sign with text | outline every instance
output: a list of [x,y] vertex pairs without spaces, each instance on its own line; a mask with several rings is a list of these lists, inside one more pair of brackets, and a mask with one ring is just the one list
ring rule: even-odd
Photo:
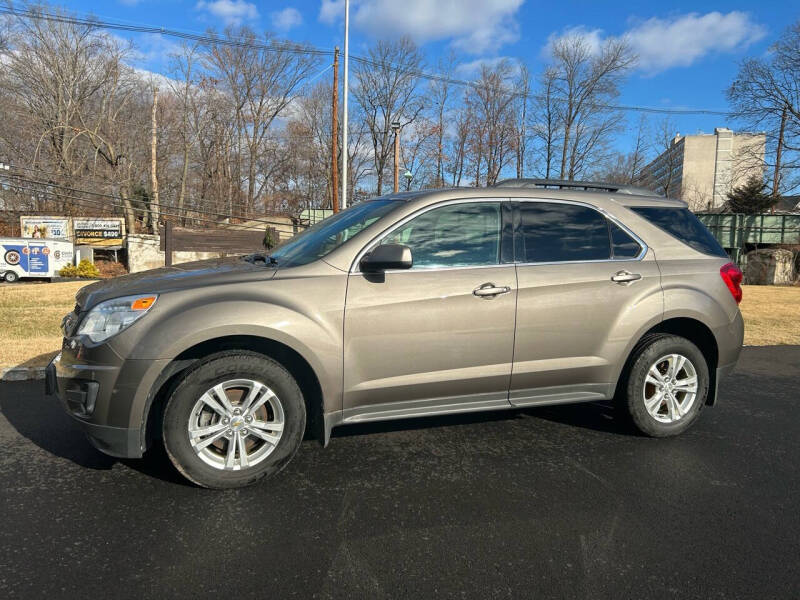
[[121,218],[79,218],[77,217],[73,219],[73,226],[76,245],[105,246],[122,246],[125,234],[124,220]]
[[36,216],[20,216],[20,221],[21,237],[31,239],[64,239],[69,240],[71,237],[70,218],[66,217]]

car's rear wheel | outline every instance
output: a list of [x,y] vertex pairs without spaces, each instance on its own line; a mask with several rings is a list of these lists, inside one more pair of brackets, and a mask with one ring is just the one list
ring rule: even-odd
[[689,340],[675,335],[658,335],[646,340],[637,350],[628,374],[627,385],[618,400],[634,424],[641,432],[654,437],[664,437],[676,435],[688,429],[697,419],[706,401],[709,385],[709,370],[703,353]]
[[19,277],[16,272],[12,271],[7,271],[4,276],[5,281],[8,283],[14,283],[18,281]]
[[217,354],[205,360],[187,374],[169,398],[164,414],[163,427],[164,444],[171,461],[182,474],[198,485],[213,488],[241,487],[278,472],[287,464],[299,447],[304,432],[306,415],[303,396],[296,382],[289,372],[278,363],[262,355],[249,352],[235,351]]

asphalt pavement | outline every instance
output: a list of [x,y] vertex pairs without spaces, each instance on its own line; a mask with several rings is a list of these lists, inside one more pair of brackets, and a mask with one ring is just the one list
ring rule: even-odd
[[337,429],[328,449],[306,440],[292,463],[278,477],[248,489],[220,492],[203,490],[184,483],[160,450],[139,461],[119,461],[94,451],[39,382],[0,383],[0,598],[114,597],[359,598],[799,598],[800,586],[800,347],[745,348],[737,372],[723,383],[718,406],[705,409],[697,425],[679,438],[656,440],[638,436],[613,418],[613,408],[603,403],[394,422]]

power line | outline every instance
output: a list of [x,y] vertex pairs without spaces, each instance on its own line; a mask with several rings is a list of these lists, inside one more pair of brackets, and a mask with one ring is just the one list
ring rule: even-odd
[[[135,200],[131,200],[131,207],[119,203],[119,198],[112,195],[29,179],[20,175],[1,173],[0,179],[10,180],[10,184],[14,189],[36,193],[42,193],[58,199],[69,198],[85,203],[102,206],[109,206],[123,210],[130,210],[147,214],[151,213],[150,209],[137,207],[134,204]],[[288,223],[208,211],[198,211],[202,216],[196,216],[189,214],[182,215],[162,209],[160,215],[181,219],[211,223],[218,226],[222,224],[219,220],[204,218],[210,216],[220,216],[231,219],[240,219],[265,225],[288,226]],[[61,192],[57,193],[39,188],[26,186],[42,186],[49,188],[54,188],[75,194],[85,194],[98,197],[105,200],[93,200]],[[161,208],[175,210],[174,206],[166,206],[162,204],[147,203],[151,206],[157,206]],[[259,226],[240,226],[241,229],[261,230]],[[106,198],[117,202],[108,202]],[[19,185],[19,182],[26,185]]]
[[[81,25],[89,27],[140,33],[157,34],[194,41],[203,45],[222,45],[274,52],[290,52],[315,56],[333,56],[334,51],[303,44],[273,41],[267,44],[229,36],[223,37],[215,35],[201,34],[148,25],[138,25],[84,17],[60,15],[37,10],[22,10],[10,8],[0,8],[0,13],[21,18],[36,19]],[[354,62],[377,68],[388,68],[394,71],[411,75],[427,80],[477,89],[488,89],[477,82],[456,78],[390,63],[383,63],[369,58],[353,55],[349,56]],[[681,108],[666,108],[629,105],[597,104],[598,109],[657,114],[731,116],[731,112],[709,109]],[[496,91],[519,98],[542,99],[542,96],[498,87],[491,87]]]
[[[0,173],[0,177],[11,178],[22,181],[29,184],[37,185],[64,190],[70,192],[83,194],[116,200],[121,200],[118,196],[101,192],[92,191],[47,181],[36,180],[9,171]],[[247,221],[254,221],[270,225],[286,225],[286,223],[278,222],[251,216],[205,210],[202,214],[221,217],[231,219],[239,219]],[[176,210],[177,208],[173,203],[167,204],[148,201],[148,205],[166,209]],[[207,200],[203,201],[187,198],[186,200],[195,206],[208,206],[211,201]],[[59,175],[54,173],[50,173],[33,168],[18,167],[14,167],[15,170],[23,170],[51,175]],[[186,219],[193,219],[189,215],[181,216],[173,214],[173,216]],[[213,222],[219,224],[218,220]]]

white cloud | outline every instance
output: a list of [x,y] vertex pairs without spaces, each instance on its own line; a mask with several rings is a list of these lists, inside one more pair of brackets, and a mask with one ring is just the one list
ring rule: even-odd
[[[731,52],[744,49],[764,37],[767,29],[752,20],[748,14],[738,11],[733,11],[726,14],[714,11],[703,15],[692,13],[665,19],[655,18],[636,22],[619,37],[627,39],[638,59],[637,67],[648,74],[655,74],[674,67],[687,67],[710,54]],[[581,37],[594,52],[598,52],[604,42],[614,36],[606,36],[602,30],[580,26],[567,29],[559,34],[551,34],[543,51],[546,56],[555,40],[567,37]]]
[[733,11],[726,14],[714,12],[703,15],[695,13],[671,19],[662,19],[652,18],[636,25],[628,31],[627,35],[634,50],[638,54],[640,68],[654,72],[658,72],[676,66],[689,66],[709,53],[742,50],[765,36],[766,32],[764,27],[752,21],[746,13]]
[[345,5],[344,0],[322,0],[318,17],[320,21],[329,24],[335,23],[338,19],[343,18]]
[[[351,10],[351,21],[354,26],[378,37],[407,35],[420,43],[451,38],[454,47],[462,51],[475,54],[494,51],[506,44],[516,41],[519,37],[518,26],[514,17],[524,0],[406,0],[399,2],[395,0],[353,0]],[[322,0],[319,16],[320,21],[332,23],[343,18],[344,0]]]
[[208,12],[212,16],[221,20],[226,25],[240,25],[244,22],[259,19],[259,13],[256,5],[242,0],[217,0],[209,1],[201,0],[195,6],[196,10]]
[[270,14],[273,28],[279,31],[286,31],[303,23],[303,19],[301,14],[296,8],[288,7],[282,10]]

